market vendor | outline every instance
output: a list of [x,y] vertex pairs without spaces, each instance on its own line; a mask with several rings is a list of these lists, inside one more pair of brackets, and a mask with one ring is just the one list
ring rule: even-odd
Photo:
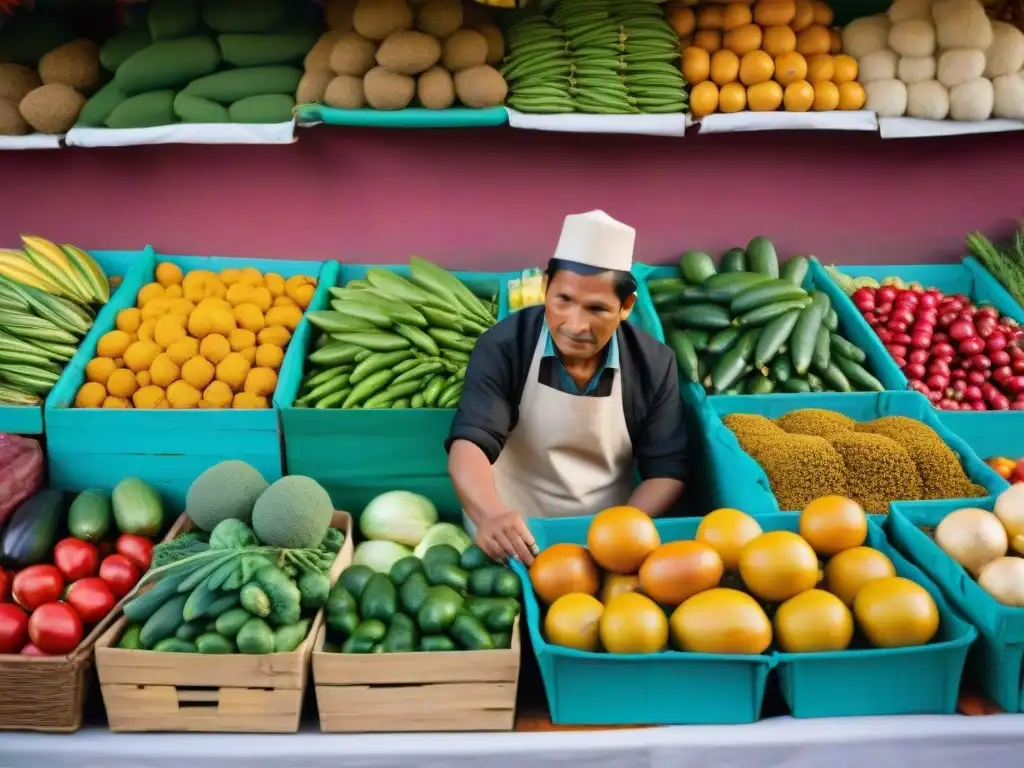
[[524,518],[591,515],[611,506],[629,504],[655,517],[668,511],[684,492],[687,444],[674,353],[648,334],[625,322],[635,304],[637,283],[631,272],[635,230],[599,211],[567,216],[555,254],[547,266],[545,305],[522,309],[481,335],[470,358],[460,403],[446,444],[452,481],[478,545],[497,560],[513,556],[530,565],[536,546]]

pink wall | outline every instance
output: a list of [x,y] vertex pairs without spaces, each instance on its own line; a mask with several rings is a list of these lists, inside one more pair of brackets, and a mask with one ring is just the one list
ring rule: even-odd
[[1024,142],[1020,134],[996,134],[948,139],[882,142],[877,136],[846,133],[768,133],[671,139],[548,134],[507,129],[448,131],[349,130],[323,127],[301,132],[299,142],[288,147],[177,146],[0,153],[0,176],[4,181],[0,219],[0,244],[16,244],[18,232],[29,232],[88,248],[131,249],[148,243],[167,253],[403,262],[410,254],[424,255],[451,267],[494,269],[540,264],[551,254],[563,215],[599,207],[638,228],[637,259],[665,262],[688,247],[719,251],[762,233],[774,239],[782,252],[810,252],[835,263],[896,263],[956,260],[966,231],[978,228],[1001,237],[1012,232],[1014,219],[1024,213]]

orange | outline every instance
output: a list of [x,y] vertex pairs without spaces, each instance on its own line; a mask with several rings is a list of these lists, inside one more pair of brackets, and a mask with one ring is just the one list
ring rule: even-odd
[[723,21],[723,29],[727,31],[753,23],[753,18],[750,6],[744,3],[738,2],[731,2],[724,8]]
[[853,638],[853,617],[849,609],[837,596],[821,590],[811,589],[791,598],[778,607],[774,619],[774,636],[779,649],[788,653],[822,652],[845,650]]
[[707,50],[695,46],[691,46],[684,49],[682,55],[682,74],[691,87],[707,80],[710,72],[710,56]]
[[606,573],[603,578],[600,599],[603,604],[607,604],[612,598],[620,594],[627,592],[637,591],[640,587],[639,576],[635,574],[624,574]]
[[863,544],[867,535],[867,518],[859,503],[842,496],[833,495],[819,498],[813,501],[801,512],[799,520],[799,533],[819,555],[830,556]]
[[784,601],[816,586],[819,575],[818,561],[811,546],[797,534],[786,531],[774,531],[763,534],[749,543],[740,552],[739,571],[744,583],[753,595],[761,599],[775,602]]
[[667,10],[667,19],[677,36],[682,39],[691,36],[694,32],[696,28],[695,14],[692,8],[684,7],[673,7]]
[[699,5],[696,11],[696,27],[700,30],[720,30],[724,28],[724,13],[725,9],[720,5]]
[[824,587],[839,598],[846,606],[852,606],[857,594],[864,585],[875,579],[895,576],[896,572],[893,564],[885,554],[869,547],[860,546],[845,550],[830,559],[824,568]]
[[732,51],[741,57],[761,47],[763,37],[761,28],[755,24],[748,24],[730,30],[725,33],[722,43],[724,47]]
[[932,640],[938,631],[940,621],[937,606],[928,591],[911,580],[900,577],[888,577],[870,581],[862,587],[854,601],[853,610],[859,628],[871,644],[883,648],[892,648],[923,645]]
[[698,30],[695,34],[693,40],[693,45],[702,48],[710,53],[715,51],[722,47],[722,33],[718,30]]
[[832,56],[828,54],[819,54],[810,57],[807,61],[807,79],[813,84],[829,81],[833,79],[835,72],[835,63]]
[[[759,536],[763,531],[754,518],[739,510],[731,508],[722,508],[713,511],[703,518],[696,531],[695,540],[709,546],[717,552],[726,570],[734,570],[738,567],[739,554],[743,546]],[[737,87],[745,100],[745,92],[741,85]],[[723,88],[723,96],[727,89]]]
[[605,570],[626,574],[637,573],[646,558],[661,545],[660,537],[652,519],[638,508],[626,506],[616,506],[602,511],[592,519],[588,531],[588,548],[593,559]]
[[777,82],[769,81],[749,86],[747,92],[748,107],[750,111],[773,111],[779,108],[783,100],[783,89]]
[[775,60],[775,80],[783,86],[787,86],[791,83],[807,79],[808,64],[801,54],[794,52],[788,52],[777,56]]
[[719,95],[719,111],[723,113],[733,113],[741,111],[746,108],[746,90],[742,84],[733,82],[726,85],[721,88]]
[[716,551],[708,545],[695,541],[684,540],[663,544],[646,559],[639,571],[639,580],[643,592],[660,605],[675,607],[696,593],[719,586],[724,570],[723,561]]
[[793,20],[789,23],[793,30],[797,32],[801,31],[814,23],[814,12],[810,0],[796,0],[795,5],[795,14]]
[[704,117],[715,112],[718,106],[719,94],[717,86],[710,81],[701,82],[691,89],[689,103],[691,115],[696,118]]
[[680,605],[672,614],[669,621],[673,642],[679,649],[690,652],[757,655],[768,649],[772,639],[772,625],[759,604],[750,596],[737,590],[722,588],[716,588],[695,595]]
[[529,569],[531,583],[542,601],[548,605],[562,596],[573,592],[594,595],[599,587],[599,575],[597,567],[585,548],[576,544],[558,543],[540,552]]
[[739,76],[742,83],[749,86],[770,81],[774,73],[774,62],[771,56],[762,50],[756,50],[743,55],[740,64]]
[[813,0],[811,4],[814,18],[814,23],[827,27],[833,23],[834,17],[833,11],[829,4],[820,0]]
[[839,31],[833,28],[829,28],[830,46],[829,52],[832,54],[837,54],[841,53],[843,48],[842,39]]
[[739,68],[739,57],[733,52],[726,49],[720,49],[711,55],[710,68],[710,79],[717,85],[722,86],[736,81],[738,76]]
[[583,651],[597,651],[599,646],[599,623],[604,610],[603,604],[591,595],[579,593],[569,593],[558,598],[549,608],[544,620],[544,636],[548,643]]
[[785,110],[791,112],[805,112],[809,110],[813,103],[815,94],[813,86],[805,80],[798,80],[787,85],[785,89],[783,101]]
[[766,27],[763,32],[762,49],[771,56],[778,56],[795,50],[796,44],[796,33],[788,26],[780,25]]
[[853,57],[846,54],[838,54],[833,57],[834,74],[832,78],[833,82],[838,85],[856,80],[858,73],[858,66],[857,62]]
[[838,85],[839,100],[838,109],[850,111],[862,109],[866,102],[866,92],[859,82],[845,82]]
[[796,50],[806,56],[829,53],[831,48],[831,37],[828,29],[818,24],[815,24],[796,34]]
[[796,6],[794,0],[758,0],[754,7],[754,21],[761,26],[788,25],[796,16]]
[[618,654],[637,654],[656,653],[664,650],[668,640],[668,621],[662,609],[647,597],[634,592],[617,595],[606,606],[600,619],[599,634],[601,643],[607,652]]
[[813,107],[815,111],[829,111],[834,110],[838,107],[839,101],[839,92],[837,87],[834,83],[828,82],[821,82],[814,85],[815,95]]

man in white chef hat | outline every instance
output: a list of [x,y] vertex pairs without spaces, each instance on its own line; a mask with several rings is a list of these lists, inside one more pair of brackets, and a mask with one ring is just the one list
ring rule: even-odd
[[635,304],[637,283],[631,272],[635,230],[598,210],[566,217],[556,251],[547,265],[545,305],[522,309],[481,335],[471,356],[459,405],[447,442],[450,476],[478,545],[494,559],[516,558],[529,566],[537,549],[525,518],[592,515],[610,506],[632,505],[655,517],[668,511],[684,492],[687,442],[674,353],[636,326],[625,323]]

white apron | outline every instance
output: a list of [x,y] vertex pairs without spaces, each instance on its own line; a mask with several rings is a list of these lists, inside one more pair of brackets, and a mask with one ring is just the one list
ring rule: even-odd
[[[577,396],[540,384],[538,376],[547,338],[542,330],[533,356],[519,408],[519,418],[493,468],[497,492],[504,503],[527,519],[593,515],[606,508],[625,504],[633,490],[633,450],[624,415],[620,371],[615,372],[611,394],[606,397]],[[474,534],[474,528],[464,514],[467,530]]]

